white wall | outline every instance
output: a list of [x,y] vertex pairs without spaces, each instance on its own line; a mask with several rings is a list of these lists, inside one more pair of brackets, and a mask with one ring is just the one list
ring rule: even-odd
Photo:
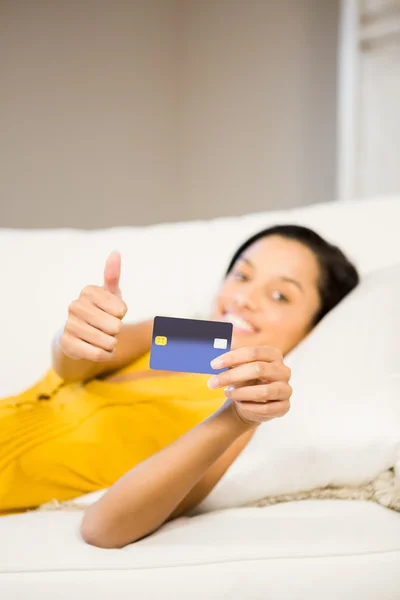
[[398,195],[400,191],[400,161],[399,157],[400,137],[400,120],[399,116],[400,96],[400,0],[343,0],[340,50],[341,54],[340,101],[339,115],[340,131],[338,149],[339,162],[338,177],[338,198],[343,199],[390,195]]
[[201,218],[332,200],[335,196],[336,52],[339,2],[313,0],[101,0],[83,3],[50,0],[0,0],[0,166],[0,227],[50,227],[63,226],[96,227]]

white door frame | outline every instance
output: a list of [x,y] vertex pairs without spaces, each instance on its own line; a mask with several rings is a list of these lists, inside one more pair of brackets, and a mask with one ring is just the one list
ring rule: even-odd
[[338,52],[338,63],[339,67],[338,80],[338,133],[337,156],[337,200],[348,200],[357,196],[356,174],[357,170],[358,131],[357,125],[359,78],[359,31],[360,9],[358,0],[341,0]]

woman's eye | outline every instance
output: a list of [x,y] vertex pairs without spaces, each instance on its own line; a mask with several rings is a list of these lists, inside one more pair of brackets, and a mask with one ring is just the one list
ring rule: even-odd
[[237,279],[241,281],[246,281],[248,278],[243,273],[239,272],[234,272],[233,275],[234,279]]
[[288,302],[288,298],[278,290],[274,290],[272,293],[272,298],[277,301],[280,302]]

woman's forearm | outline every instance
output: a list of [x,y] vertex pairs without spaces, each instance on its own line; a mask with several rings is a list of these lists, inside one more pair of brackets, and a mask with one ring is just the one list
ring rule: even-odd
[[104,368],[104,364],[82,359],[77,360],[69,358],[63,351],[59,342],[61,331],[53,338],[52,349],[52,366],[56,373],[67,383],[91,379],[100,374]]
[[124,476],[95,504],[86,510],[81,529],[83,538],[90,544],[106,548],[115,548],[124,546],[149,534],[161,526],[207,471],[224,452],[241,436],[254,427],[241,420],[232,404],[227,401],[216,413],[183,435],[168,446],[135,467]]
[[149,320],[130,324],[123,324],[119,333],[115,336],[117,341],[116,348],[113,357],[108,360],[103,360],[100,362],[84,359],[72,359],[64,353],[59,342],[62,332],[59,332],[53,341],[52,350],[52,364],[53,368],[56,372],[66,383],[89,380],[100,375],[111,373],[119,369],[136,360],[150,349],[153,321]]

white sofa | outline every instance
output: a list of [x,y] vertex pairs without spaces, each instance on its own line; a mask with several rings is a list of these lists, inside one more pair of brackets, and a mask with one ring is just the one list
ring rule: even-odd
[[[0,518],[0,598],[5,600],[40,599],[78,600],[93,596],[99,600],[136,598],[151,600],[165,597],[177,600],[213,598],[295,600],[400,600],[400,515],[368,501],[310,500],[260,508],[231,509],[182,518],[161,528],[156,534],[122,550],[103,550],[89,547],[80,540],[78,530],[81,513],[72,511],[37,512]],[[308,225],[340,245],[356,262],[362,275],[381,267],[400,263],[400,198],[383,198],[321,205],[300,209],[199,222],[159,225],[146,228],[125,227],[101,231],[24,231],[0,230],[0,251],[3,258],[0,322],[1,340],[0,397],[13,394],[32,384],[49,367],[51,338],[65,319],[67,305],[85,284],[101,282],[103,264],[109,250],[120,249],[123,259],[122,287],[129,309],[127,320],[137,320],[156,315],[203,316],[234,249],[248,235],[269,224],[289,222]]]

